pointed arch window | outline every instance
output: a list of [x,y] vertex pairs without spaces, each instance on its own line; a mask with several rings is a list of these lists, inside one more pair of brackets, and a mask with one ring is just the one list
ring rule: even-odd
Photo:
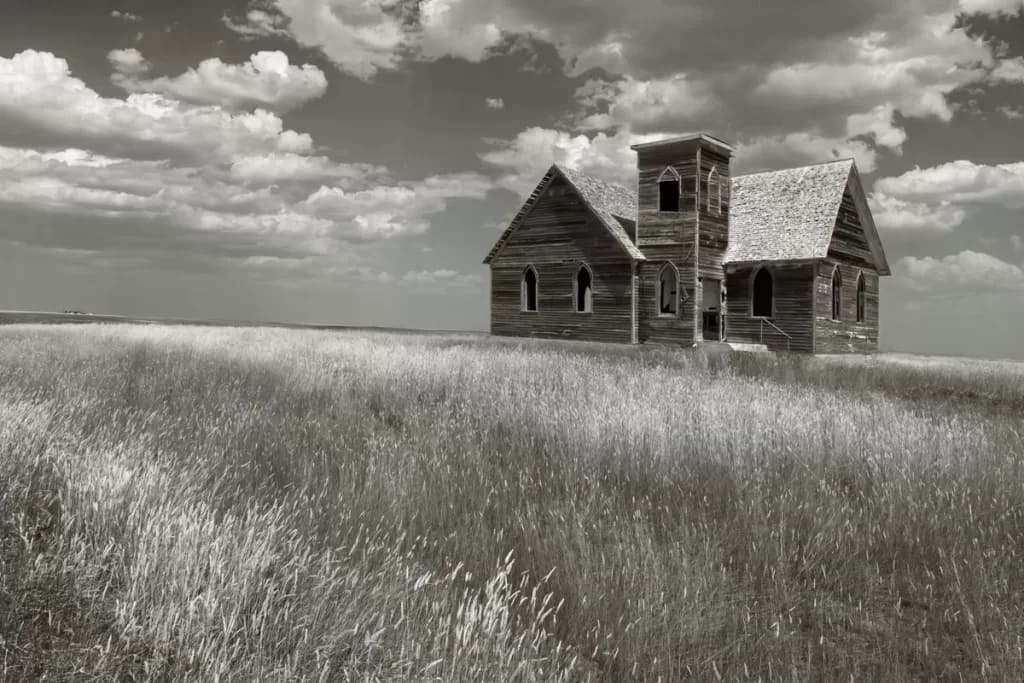
[[863,273],[859,273],[857,281],[856,296],[856,321],[861,323],[865,321],[866,299],[866,285]]
[[832,303],[832,319],[836,321],[840,320],[841,310],[841,296],[842,278],[838,266],[833,271],[831,283]]
[[679,174],[673,167],[669,166],[664,169],[658,178],[659,196],[659,211],[666,212],[678,212],[680,209],[681,193],[681,178]]
[[678,293],[678,274],[673,264],[667,262],[662,268],[659,274],[658,283],[658,307],[659,315],[677,315],[679,298]]
[[521,311],[537,311],[538,289],[538,279],[536,271],[531,264],[524,270],[521,283]]
[[574,278],[574,307],[576,312],[585,313],[590,313],[593,309],[593,302],[592,273],[586,265],[581,265]]
[[755,274],[752,285],[752,316],[769,318],[773,316],[773,278],[770,272],[765,268],[760,268]]
[[721,180],[716,166],[711,169],[708,175],[707,186],[708,190],[707,209],[709,213],[717,216],[721,214],[721,199],[722,195],[721,188]]

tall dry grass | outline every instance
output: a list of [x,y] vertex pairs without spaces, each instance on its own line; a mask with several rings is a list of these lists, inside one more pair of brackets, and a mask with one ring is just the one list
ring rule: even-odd
[[[724,679],[1017,678],[1024,669],[1024,527],[1024,441],[1020,414],[998,408],[1016,399],[1011,383],[993,394],[1001,370],[944,365],[887,367],[885,356],[867,361],[588,350],[560,345],[361,333],[116,326],[65,328],[23,326],[0,330],[0,679],[120,674],[141,679],[539,681]],[[888,386],[887,372],[904,373],[904,384]]]

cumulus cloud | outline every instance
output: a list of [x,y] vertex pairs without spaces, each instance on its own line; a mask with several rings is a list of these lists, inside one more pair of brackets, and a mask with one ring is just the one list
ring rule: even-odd
[[396,185],[380,185],[352,192],[338,187],[322,186],[302,203],[303,210],[313,215],[345,221],[352,226],[352,237],[372,238],[391,237],[408,234],[421,234],[429,228],[427,216],[445,210],[450,199],[482,199],[493,186],[492,180],[475,172],[428,177],[421,181]]
[[72,76],[67,61],[48,52],[27,50],[8,58],[0,58],[0,137],[5,128],[37,131],[67,138],[114,146],[126,145],[163,151],[174,150],[195,157],[230,157],[238,153],[269,152],[308,153],[312,148],[311,136],[285,129],[279,116],[265,110],[235,113],[218,106],[194,107],[156,93],[131,94],[125,99],[102,97],[79,79]]
[[123,78],[128,77],[136,77],[149,71],[151,64],[145,59],[140,51],[134,48],[118,49],[113,50],[108,53],[108,60],[119,76]]
[[[336,254],[344,247],[428,230],[431,215],[444,209],[451,199],[483,199],[494,184],[487,177],[473,173],[432,176],[416,181],[395,181],[385,167],[364,163],[341,163],[325,155],[312,155],[313,140],[307,135],[284,129],[280,117],[261,108],[251,112],[229,111],[223,104],[184,103],[179,88],[166,87],[167,93],[132,93],[124,99],[102,97],[70,72],[67,62],[49,53],[28,51],[0,60],[0,139],[12,129],[33,131],[34,139],[51,141],[37,148],[0,145],[0,202],[7,217],[17,216],[4,232],[7,240],[40,247],[122,254],[128,260],[174,254],[177,263],[202,262],[211,267],[216,259],[244,260],[254,268],[261,258],[276,263]],[[119,50],[109,55],[119,73],[137,78],[150,67],[138,50]],[[259,54],[252,61],[256,76],[261,72]],[[290,68],[286,61],[277,61],[279,74]]]
[[141,21],[143,18],[130,12],[122,11],[115,9],[110,12],[110,17],[118,19],[128,22],[135,23]]
[[243,64],[226,64],[218,58],[206,59],[179,76],[144,79],[139,76],[149,70],[149,65],[136,49],[114,50],[107,56],[116,70],[110,80],[120,87],[130,92],[158,93],[180,101],[211,105],[215,104],[231,109],[239,109],[261,106],[273,111],[282,112],[293,110],[314,99],[321,97],[326,92],[327,82],[325,75],[318,67],[308,64],[300,66],[291,64],[287,55],[280,51],[262,51],[254,54]]
[[1020,14],[1024,9],[1024,3],[1020,0],[959,0],[959,6],[962,11],[966,13],[977,13],[995,16],[1012,16],[1016,14]]
[[966,211],[962,208],[945,201],[930,204],[925,202],[903,200],[877,191],[868,199],[874,219],[878,227],[884,230],[909,230],[925,232],[947,233],[962,224],[966,216]]
[[694,80],[684,73],[678,73],[662,79],[640,80],[628,77],[615,82],[599,81],[588,81],[576,94],[587,107],[602,109],[599,113],[592,113],[581,121],[582,129],[603,129],[615,126],[628,125],[639,130],[654,130],[666,125],[688,127],[696,124],[713,111],[719,104],[708,83]]
[[288,36],[289,32],[286,28],[288,22],[286,17],[259,9],[251,9],[246,13],[244,21],[235,21],[226,15],[222,17],[222,22],[230,30],[249,40],[261,37],[276,36]]
[[242,34],[265,35],[285,31],[301,46],[319,49],[341,70],[362,79],[372,79],[379,70],[395,68],[400,62],[400,54],[408,41],[399,3],[395,0],[276,0],[274,6],[277,11],[273,13],[257,10],[248,12],[245,24],[225,20],[228,27]]
[[931,257],[905,257],[896,264],[895,272],[914,290],[923,293],[943,294],[952,291],[1024,291],[1024,271],[1021,267],[1001,260],[989,254],[966,250],[959,253],[938,259]]
[[875,190],[889,195],[906,199],[937,202],[941,201],[965,204],[976,203],[987,203],[998,204],[1013,209],[1024,208],[1024,162],[991,165],[979,164],[966,160],[958,160],[923,169],[917,167],[899,176],[882,178],[875,182]]
[[996,81],[1003,81],[1013,83],[1024,83],[1024,57],[1018,57],[1010,59],[1000,59],[991,73],[991,78]]

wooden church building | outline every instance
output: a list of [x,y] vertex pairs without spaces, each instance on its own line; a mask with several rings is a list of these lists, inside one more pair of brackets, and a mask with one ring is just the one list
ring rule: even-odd
[[891,274],[853,159],[844,159],[797,168],[735,176],[729,172],[733,147],[705,133],[635,145],[639,178],[635,192],[553,164],[484,260],[491,270],[491,334],[683,346],[722,341],[735,347],[824,353],[876,351],[878,341],[879,277]]

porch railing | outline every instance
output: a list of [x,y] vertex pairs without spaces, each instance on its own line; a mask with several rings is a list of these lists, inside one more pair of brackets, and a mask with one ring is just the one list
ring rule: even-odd
[[787,341],[787,352],[790,352],[791,341],[792,337],[772,322],[772,321],[762,318],[760,321],[760,343],[764,345],[764,338],[765,324],[767,323],[772,329],[785,337]]

